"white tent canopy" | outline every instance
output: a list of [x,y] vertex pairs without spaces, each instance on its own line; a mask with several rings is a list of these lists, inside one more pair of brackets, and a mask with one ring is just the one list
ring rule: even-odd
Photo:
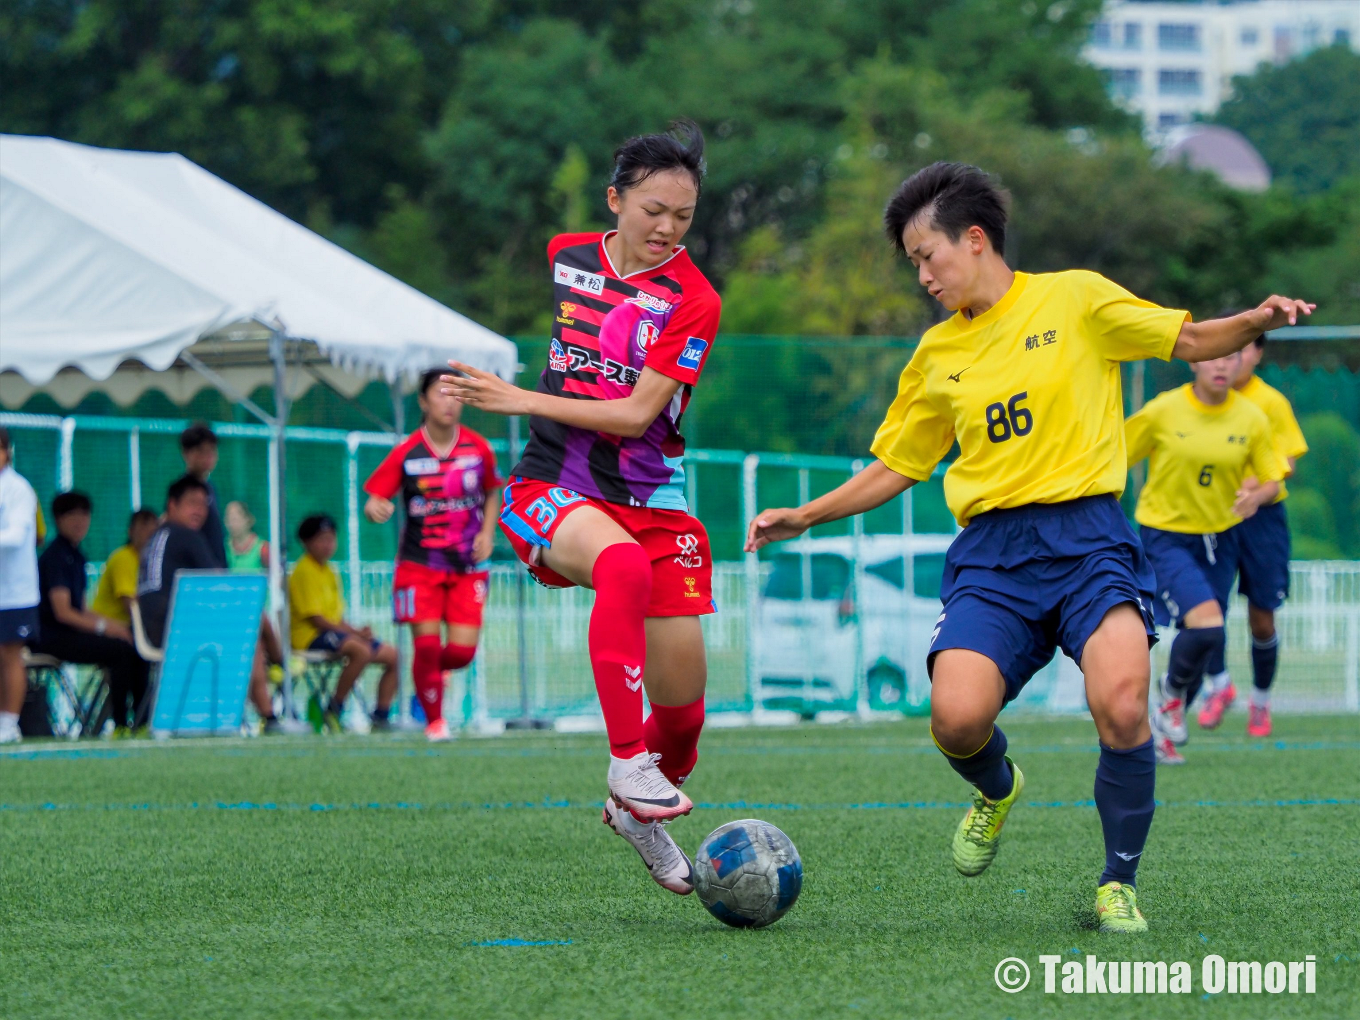
[[170,396],[190,397],[198,385],[180,355],[191,348],[188,364],[208,362],[241,393],[273,380],[265,340],[281,336],[295,342],[293,354],[322,363],[312,371],[335,383],[347,372],[398,381],[455,357],[512,380],[517,363],[513,344],[334,245],[178,155],[107,150],[47,138],[0,135],[0,384],[0,394],[9,405],[37,387],[76,399],[90,388],[107,389],[126,403],[178,364],[178,382],[167,379]]

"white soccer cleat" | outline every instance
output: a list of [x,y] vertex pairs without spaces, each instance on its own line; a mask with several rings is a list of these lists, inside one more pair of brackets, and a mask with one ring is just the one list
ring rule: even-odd
[[621,809],[611,797],[606,800],[603,813],[603,822],[635,848],[655,881],[664,888],[679,895],[688,895],[694,890],[694,880],[692,862],[666,831],[664,822],[643,822],[636,819],[629,811]]
[[0,726],[0,744],[18,743],[22,741],[22,734],[16,723],[7,725]]
[[1188,739],[1188,732],[1185,716],[1185,703],[1183,695],[1177,695],[1168,685],[1165,673],[1159,685],[1162,696],[1160,705],[1149,714],[1153,717],[1159,717],[1161,732],[1177,746],[1184,745]]
[[665,821],[689,813],[693,806],[691,800],[672,784],[659,769],[658,763],[662,755],[643,752],[629,759],[611,758],[607,779],[608,789],[618,806],[627,810],[640,821]]
[[428,724],[425,728],[425,733],[427,741],[432,742],[446,742],[452,740],[452,735],[447,720],[441,719]]
[[1166,727],[1166,721],[1162,711],[1155,709],[1150,713],[1149,720],[1153,739],[1156,762],[1161,765],[1177,765],[1185,763],[1185,758],[1178,752],[1176,744]]

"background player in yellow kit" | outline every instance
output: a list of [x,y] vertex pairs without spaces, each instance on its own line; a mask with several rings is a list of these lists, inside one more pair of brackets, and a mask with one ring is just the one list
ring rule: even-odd
[[955,315],[928,330],[900,377],[898,394],[871,445],[875,460],[847,483],[801,507],[764,510],[749,524],[747,550],[794,537],[815,525],[871,510],[929,476],[957,440],[960,453],[944,477],[946,500],[963,530],[948,549],[941,591],[944,604],[926,660],[932,679],[930,731],[952,768],[975,787],[973,804],[953,836],[953,863],[963,876],[980,875],[995,859],[1001,828],[1025,786],[995,718],[1060,646],[1080,666],[1101,746],[1094,791],[1107,859],[1096,890],[1096,912],[1102,932],[1144,932],[1148,924],[1137,908],[1134,881],[1154,811],[1155,761],[1147,708],[1155,576],[1118,503],[1127,475],[1119,362],[1154,357],[1202,361],[1235,353],[1265,329],[1295,321],[1314,306],[1276,295],[1242,315],[1194,324],[1187,313],[1146,302],[1097,274],[1083,270],[1034,275],[1012,271],[1003,258],[1007,201],[987,173],[960,163],[935,163],[906,180],[886,205],[885,225],[890,241],[910,259],[928,293]]
[[1155,618],[1160,625],[1174,623],[1179,630],[1171,648],[1168,667],[1160,682],[1159,704],[1150,717],[1157,762],[1176,765],[1185,761],[1176,748],[1187,740],[1185,712],[1197,693],[1210,657],[1223,654],[1227,602],[1238,559],[1238,526],[1277,496],[1284,469],[1275,453],[1270,427],[1263,411],[1232,388],[1242,364],[1240,352],[1193,365],[1194,382],[1159,395],[1126,422],[1129,463],[1150,459],[1148,479],[1140,494],[1134,518],[1141,524],[1141,540],[1156,574]]
[[[1236,528],[1239,553],[1239,593],[1247,597],[1253,677],[1247,733],[1261,738],[1271,735],[1270,690],[1276,674],[1278,646],[1274,615],[1289,593],[1290,533],[1284,504],[1287,494],[1284,481],[1277,496]],[[1269,422],[1277,456],[1286,469],[1285,478],[1291,476],[1298,461],[1309,449],[1287,398],[1254,374],[1263,356],[1266,338],[1263,334],[1242,351],[1242,362],[1235,386],[1237,392],[1263,410]],[[1199,715],[1200,727],[1213,729],[1237,696],[1222,654],[1211,655],[1205,677],[1205,703]]]

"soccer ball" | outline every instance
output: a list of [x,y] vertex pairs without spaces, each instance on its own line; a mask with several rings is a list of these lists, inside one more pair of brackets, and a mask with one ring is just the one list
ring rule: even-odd
[[700,900],[713,916],[732,927],[764,927],[779,919],[793,906],[801,890],[803,874],[801,860],[793,842],[777,827],[756,818],[727,822],[704,839],[694,860],[695,889]]

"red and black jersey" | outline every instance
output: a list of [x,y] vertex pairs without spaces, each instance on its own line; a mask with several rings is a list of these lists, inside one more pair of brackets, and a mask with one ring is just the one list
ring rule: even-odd
[[363,485],[366,493],[392,500],[399,492],[406,516],[396,559],[420,564],[436,569],[467,572],[477,569],[472,545],[483,524],[487,494],[501,484],[494,454],[486,440],[472,429],[461,426],[451,449],[441,456],[423,426],[394,448]]
[[641,437],[621,437],[573,427],[540,416],[530,417],[530,439],[513,475],[549,482],[594,498],[618,504],[685,510],[683,459],[684,441],[677,426],[714,343],[722,306],[716,293],[680,245],[662,265],[623,278],[615,271],[604,244],[607,233],[558,235],[547,247],[554,288],[554,320],[548,363],[537,388],[539,392],[580,400],[618,399],[630,395],[644,366],[685,384]]

